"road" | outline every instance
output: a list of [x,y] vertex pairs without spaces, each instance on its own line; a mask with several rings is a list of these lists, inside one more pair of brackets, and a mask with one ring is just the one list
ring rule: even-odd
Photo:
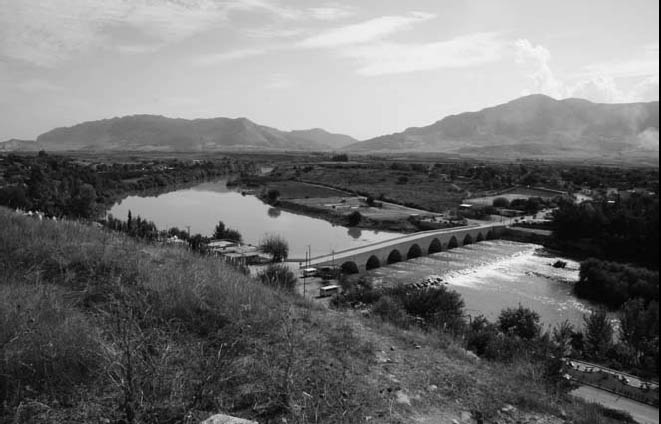
[[481,229],[488,230],[495,226],[502,226],[500,222],[484,224],[477,226],[466,226],[435,230],[413,233],[371,244],[336,252],[332,255],[328,254],[313,258],[309,262],[310,265],[326,262],[332,259],[338,261],[380,248],[399,244],[404,242],[411,241],[434,234],[444,234],[469,230],[477,230]]
[[598,403],[608,408],[625,411],[629,413],[639,424],[659,424],[659,409],[649,405],[642,403],[590,386],[581,386],[570,393],[572,395],[587,401]]

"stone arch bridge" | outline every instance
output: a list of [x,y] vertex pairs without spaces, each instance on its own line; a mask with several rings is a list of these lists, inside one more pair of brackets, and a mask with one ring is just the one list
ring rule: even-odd
[[396,238],[312,258],[309,262],[309,266],[318,268],[324,266],[339,265],[343,273],[350,274],[363,273],[375,268],[419,257],[486,240],[498,238],[506,227],[501,224],[489,224],[477,226],[435,230],[404,235]]

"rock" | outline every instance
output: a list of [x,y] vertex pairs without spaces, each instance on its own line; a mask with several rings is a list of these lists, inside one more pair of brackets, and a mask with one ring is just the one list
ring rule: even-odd
[[396,397],[396,402],[402,404],[409,405],[410,407],[411,403],[409,396],[404,393],[403,391],[399,390],[395,393]]
[[506,404],[502,409],[501,407],[501,412],[510,414],[516,411],[516,408],[513,406],[509,404]]
[[259,424],[255,421],[253,421],[222,414],[216,414],[201,422],[200,424]]
[[433,384],[429,386],[428,386],[427,390],[430,392],[434,392],[438,390],[438,386],[437,386]]
[[471,413],[466,411],[462,411],[460,415],[460,419],[464,422],[470,422],[472,418],[472,414]]

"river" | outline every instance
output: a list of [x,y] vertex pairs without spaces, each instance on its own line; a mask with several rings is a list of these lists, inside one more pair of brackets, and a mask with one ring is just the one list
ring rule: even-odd
[[[494,321],[503,308],[515,307],[519,304],[537,311],[545,325],[554,325],[566,319],[582,328],[584,314],[588,313],[590,305],[573,297],[571,290],[572,283],[578,280],[579,263],[550,255],[539,245],[498,240],[482,242],[387,266],[370,271],[366,276],[379,284],[408,283],[418,281],[431,274],[441,275],[451,288],[458,291],[464,299],[467,313],[473,316],[483,314]],[[227,188],[225,179],[153,196],[130,196],[115,204],[108,212],[114,216],[125,219],[129,211],[154,222],[160,230],[175,226],[184,229],[189,225],[191,234],[198,233],[210,236],[219,220],[241,232],[246,243],[258,244],[265,234],[280,234],[290,243],[290,257],[303,258],[309,245],[313,256],[355,247],[396,237],[402,234],[357,229],[334,225],[326,221],[273,208],[251,195],[245,195]],[[558,259],[566,261],[568,266],[563,269],[550,266]]]
[[[440,275],[448,287],[460,293],[465,301],[466,312],[472,316],[481,314],[494,321],[502,309],[520,305],[535,310],[540,316],[544,326],[553,326],[567,319],[580,329],[583,325],[583,316],[589,313],[591,306],[588,302],[576,298],[572,293],[572,286],[579,278],[580,263],[552,255],[540,245],[499,240],[478,243],[375,269],[368,272],[366,277],[373,281],[375,286],[417,282],[429,275]],[[567,262],[566,268],[555,268],[551,265],[559,259]]]
[[130,196],[113,205],[108,213],[120,219],[126,219],[129,209],[133,216],[138,216],[153,221],[160,230],[176,227],[186,230],[190,226],[190,233],[211,236],[218,221],[223,221],[226,226],[237,230],[242,234],[244,243],[257,245],[266,234],[278,234],[288,241],[290,250],[289,256],[293,258],[304,258],[308,246],[313,256],[346,249],[389,239],[402,235],[397,233],[350,228],[334,225],[324,220],[292,213],[271,207],[252,195],[244,195],[226,187],[226,178],[210,182],[205,182],[190,188],[181,189],[155,196]]

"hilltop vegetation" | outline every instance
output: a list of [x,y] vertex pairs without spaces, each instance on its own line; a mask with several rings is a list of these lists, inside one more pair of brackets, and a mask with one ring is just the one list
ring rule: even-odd
[[[199,256],[190,251],[134,241],[125,236],[76,222],[38,221],[0,208],[0,422],[27,423],[67,422],[148,423],[195,423],[213,413],[223,412],[267,422],[283,416],[289,423],[362,423],[369,417],[377,423],[442,422],[460,417],[460,411],[477,411],[489,420],[511,420],[499,415],[498,409],[507,402],[520,409],[517,416],[557,424],[561,406],[574,422],[588,422],[588,416],[610,423],[596,408],[588,408],[550,393],[535,364],[518,363],[511,365],[475,361],[449,337],[436,331],[400,330],[371,319],[320,309],[286,292],[267,287],[212,258]],[[393,361],[382,361],[386,351]]]
[[255,165],[250,162],[226,158],[209,161],[205,160],[187,161],[174,159],[154,160],[138,160],[127,162],[113,162],[81,161],[66,157],[40,152],[36,155],[21,155],[11,154],[0,157],[0,205],[27,210],[38,210],[49,216],[84,218],[92,218],[99,214],[120,197],[131,192],[150,189],[160,189],[177,184],[199,181],[234,172],[251,171]]

